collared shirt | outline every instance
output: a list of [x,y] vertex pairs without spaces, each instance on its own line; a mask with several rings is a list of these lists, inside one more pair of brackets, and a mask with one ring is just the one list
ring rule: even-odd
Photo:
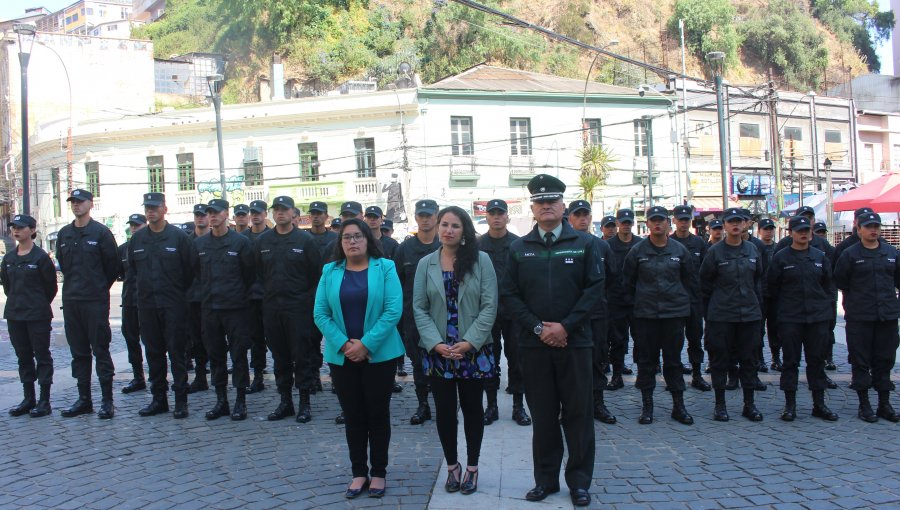
[[[556,242],[559,238],[563,228],[562,222],[560,222],[554,229],[550,231],[553,235],[553,242]],[[547,231],[543,230],[539,225],[538,230],[540,234],[542,240],[546,238]]]

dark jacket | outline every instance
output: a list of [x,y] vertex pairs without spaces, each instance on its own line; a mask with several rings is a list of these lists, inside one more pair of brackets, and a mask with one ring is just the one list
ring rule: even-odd
[[120,261],[118,278],[122,280],[123,284],[122,286],[121,303],[121,307],[137,307],[137,301],[136,278],[134,271],[130,267],[128,263],[128,258],[127,251],[129,242],[126,242],[118,247],[118,256]]
[[692,262],[696,264],[695,270],[699,273],[699,267],[705,257],[707,250],[709,246],[703,238],[692,233],[689,233],[688,237],[682,239],[673,233],[669,237],[685,246],[690,254]]
[[[495,239],[486,234],[482,235],[478,240],[478,247],[479,251],[485,252],[490,258],[497,277],[498,287],[501,285],[501,281],[505,273],[506,264],[509,256],[509,250],[511,243],[520,237],[509,231],[504,237]],[[497,314],[497,319],[508,319],[509,317],[504,305],[504,301],[501,298]]]
[[833,260],[833,264],[836,264],[842,253],[848,248],[860,242],[860,239],[857,232],[857,229],[854,227],[852,234],[841,241],[835,248],[834,256]]
[[[190,303],[199,303],[203,300],[203,296],[200,281],[200,270],[195,271],[194,279],[187,292],[187,296]],[[189,238],[193,243],[202,236],[197,236],[196,231],[195,230],[188,234]],[[209,235],[208,231],[204,236]]]
[[441,245],[437,235],[431,244],[423,244],[416,236],[412,236],[401,243],[395,255],[394,261],[397,269],[403,292],[404,326],[408,324],[405,319],[407,316],[412,323],[412,304],[415,275],[419,261],[424,257],[438,249]]
[[[262,300],[263,298],[264,292],[262,284],[259,278],[256,278],[250,290],[249,299],[254,300]],[[272,230],[266,225],[265,228],[262,232],[258,233],[253,232],[251,227],[250,228],[240,233],[245,236],[250,240],[252,245],[254,245],[259,237],[266,232]]]
[[326,249],[330,247],[333,250],[336,241],[338,237],[337,233],[329,229],[327,229],[323,234],[316,234],[309,232],[315,241],[320,253],[320,257],[323,267],[326,262],[331,259],[331,253],[327,253]]
[[384,257],[390,260],[393,260],[400,245],[396,240],[390,237],[382,235],[379,239]]
[[35,244],[27,255],[19,256],[15,247],[5,255],[0,263],[0,281],[7,299],[4,310],[4,318],[8,320],[23,321],[50,320],[53,316],[51,304],[58,291],[55,266],[46,252]]
[[568,335],[567,348],[585,348],[594,346],[590,326],[590,316],[600,299],[605,283],[605,277],[594,236],[575,231],[568,223],[563,222],[563,227],[559,237],[548,250],[536,225],[531,232],[512,243],[500,294],[512,317],[521,326],[520,346],[524,348],[546,346],[533,331],[534,327],[543,321],[561,323]]
[[789,323],[812,323],[832,320],[833,289],[831,264],[823,251],[811,247],[801,252],[790,248],[780,251],[774,256],[767,273],[769,297],[777,307],[777,321]]
[[764,275],[762,260],[758,250],[752,243],[743,240],[739,246],[730,246],[723,240],[710,247],[700,269],[700,278],[705,319],[720,322],[745,322],[761,320],[762,298],[762,286]]
[[[828,259],[833,264],[835,260],[835,248],[826,240],[819,236],[812,234],[810,241],[810,246],[824,252]],[[777,253],[782,250],[791,246],[793,242],[792,237],[788,235],[777,242],[774,252]]]
[[591,319],[609,319],[609,310],[608,295],[621,295],[622,291],[621,286],[622,286],[621,273],[617,262],[608,242],[594,236],[596,240],[597,250],[604,270],[605,284],[601,292],[601,296],[591,315]]
[[200,264],[200,290],[203,308],[214,310],[232,310],[244,308],[247,302],[250,288],[256,276],[254,268],[254,259],[251,242],[247,237],[237,233],[229,229],[224,236],[216,236],[210,233],[194,240]]
[[84,228],[74,227],[74,222],[62,228],[58,233],[57,246],[57,259],[64,276],[62,296],[64,300],[93,301],[109,301],[109,289],[118,277],[119,262],[117,246],[113,236],[108,228],[92,219]]
[[860,242],[844,250],[834,269],[834,281],[837,287],[843,291],[843,304],[846,321],[884,321],[900,319],[900,302],[897,297],[896,289],[900,288],[900,269],[898,251],[886,242],[880,241],[877,249],[866,249]]
[[254,247],[255,264],[259,282],[263,289],[263,306],[270,309],[303,308],[311,312],[314,304],[316,291],[322,271],[321,253],[314,237],[309,233],[294,227],[288,234],[281,234],[274,230],[268,231],[259,237]]
[[135,276],[137,288],[137,306],[150,309],[174,307],[182,307],[186,305],[189,290],[194,280],[197,262],[197,255],[194,245],[189,236],[179,228],[167,223],[164,229],[158,233],[152,231],[149,226],[137,231],[127,244],[127,260],[131,271]]
[[625,299],[632,307],[634,318],[660,319],[686,317],[690,316],[692,302],[696,301],[696,274],[693,256],[684,245],[671,239],[667,240],[666,246],[660,249],[653,245],[649,239],[645,239],[629,251],[625,259],[622,274],[623,287]]
[[[614,255],[614,259],[618,267],[617,273],[621,275],[627,253],[636,245],[644,239],[639,236],[633,235],[630,243],[624,243],[617,234],[607,241]],[[608,308],[612,311],[618,314],[628,310],[629,306],[625,299],[622,287],[618,285],[609,290],[607,297],[608,304]]]

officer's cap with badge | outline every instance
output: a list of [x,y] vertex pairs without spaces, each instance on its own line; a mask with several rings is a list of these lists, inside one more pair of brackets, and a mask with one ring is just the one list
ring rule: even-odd
[[792,231],[808,230],[812,227],[809,220],[807,217],[798,215],[793,217],[789,220],[789,229]]
[[147,220],[145,216],[141,214],[131,214],[126,224],[131,225],[131,224],[138,225],[143,225],[147,223]]
[[386,231],[393,230],[393,224],[392,220],[386,219],[385,219],[382,224],[380,228],[382,231]]
[[250,210],[248,206],[245,204],[238,204],[234,206],[233,211],[234,215],[236,216],[249,214]]
[[740,211],[744,219],[748,221],[752,219],[752,214],[749,209],[743,208],[739,208]]
[[563,199],[566,186],[562,181],[555,177],[545,174],[538,174],[529,181],[527,187],[531,195],[530,199],[534,202],[546,201],[551,202]]
[[415,207],[415,214],[417,215],[422,214],[433,215],[437,214],[439,208],[437,202],[433,200],[429,199],[424,199],[416,202]]
[[679,205],[673,208],[673,215],[677,220],[686,219],[693,219],[693,211],[691,206],[687,205]]
[[712,229],[720,229],[724,228],[724,224],[723,224],[722,220],[716,219],[714,219],[709,222],[709,228]]
[[158,192],[151,192],[143,194],[143,206],[158,207],[165,205],[165,194]]
[[874,212],[872,208],[866,207],[861,207],[863,208],[859,208],[854,211],[854,218],[857,218],[865,214],[870,214]]
[[495,211],[508,212],[508,206],[507,202],[501,199],[493,199],[488,202],[486,209],[487,212]]
[[816,232],[827,232],[827,225],[823,222],[815,222],[813,226],[813,231]]
[[214,199],[210,200],[206,207],[207,212],[210,211],[217,213],[224,211],[227,211],[230,207],[229,201],[222,199]]
[[773,220],[769,218],[765,218],[760,220],[758,224],[759,228],[764,230],[767,229],[774,229],[776,225],[775,224]]
[[331,228],[338,228],[341,226],[342,222],[340,218],[334,218],[331,222]]
[[616,221],[616,217],[611,215],[607,215],[609,216],[604,216],[601,220],[601,227],[606,227],[610,225],[615,225]]
[[798,208],[795,212],[794,216],[806,215],[815,216],[815,212],[813,208],[809,206],[803,206]]
[[202,204],[195,204],[193,208],[193,214],[196,215],[206,216],[207,214],[207,204],[200,203]]
[[93,197],[92,193],[86,190],[82,189],[74,189],[66,201],[75,201],[79,202],[88,201],[92,201]]
[[724,211],[722,219],[725,223],[733,219],[738,219],[745,220],[746,218],[741,208],[729,208]]
[[365,217],[372,216],[379,218],[383,218],[383,212],[381,208],[377,206],[368,206],[365,211]]
[[668,219],[669,215],[667,209],[661,206],[654,206],[647,210],[646,216],[647,220],[660,219]]
[[574,214],[576,212],[582,210],[591,213],[592,211],[590,203],[584,200],[576,200],[571,202],[568,208],[570,214]]
[[291,209],[295,208],[295,203],[292,197],[288,196],[278,196],[273,200],[272,207],[274,209],[280,208]]
[[20,214],[22,215],[15,215],[10,223],[12,226],[32,228],[36,228],[36,219],[28,215]]
[[616,211],[616,220],[623,223],[626,222],[634,222],[635,215],[633,210],[629,208],[623,208]]
[[881,225],[882,223],[880,215],[876,213],[868,213],[870,214],[865,214],[857,218],[857,220],[860,226],[877,225]]
[[347,213],[355,215],[358,215],[362,213],[363,209],[360,203],[354,201],[350,201],[342,204],[340,210],[340,214],[342,215]]
[[249,211],[253,213],[264,213],[269,209],[268,205],[265,201],[261,200],[255,200],[250,202],[249,207]]
[[315,212],[319,212],[327,214],[328,210],[327,204],[325,202],[317,201],[309,203],[308,210],[310,213]]

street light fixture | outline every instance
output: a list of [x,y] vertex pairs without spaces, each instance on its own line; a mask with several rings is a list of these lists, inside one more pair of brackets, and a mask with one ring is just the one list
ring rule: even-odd
[[28,117],[27,70],[36,32],[35,26],[31,24],[18,23],[13,26],[18,38],[21,81],[21,118],[22,164],[23,214],[31,215],[30,206],[30,185],[29,166]]
[[210,92],[210,96],[214,106],[215,112],[216,128],[218,151],[219,169],[222,199],[227,200],[226,186],[224,166],[221,114],[221,87],[224,81],[224,76],[221,74],[214,74],[206,77]]
[[727,142],[725,126],[723,91],[723,80],[722,75],[724,68],[725,52],[710,52],[706,56],[715,77],[715,86],[717,107],[721,173],[722,189],[723,211],[728,208],[729,203],[728,184],[728,169]]

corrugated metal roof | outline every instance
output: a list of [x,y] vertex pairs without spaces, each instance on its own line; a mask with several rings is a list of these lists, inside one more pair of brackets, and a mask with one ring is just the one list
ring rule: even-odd
[[[534,92],[572,94],[583,94],[585,90],[585,81],[526,71],[486,65],[478,65],[459,74],[445,78],[426,87],[428,89],[453,90],[470,90],[508,92]],[[589,81],[587,89],[588,94],[639,95],[637,89],[616,86]]]

